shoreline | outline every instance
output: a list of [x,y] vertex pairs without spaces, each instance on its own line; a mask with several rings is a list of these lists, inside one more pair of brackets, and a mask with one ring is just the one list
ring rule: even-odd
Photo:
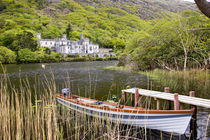
[[179,89],[180,94],[189,95],[188,90],[189,89],[194,90],[197,95],[197,97],[199,92],[199,96],[204,98],[206,94],[210,94],[210,86],[207,85],[210,85],[210,70],[192,69],[185,71],[172,71],[160,69],[156,69],[149,71],[131,71],[125,67],[111,66],[110,67],[106,67],[105,69],[110,70],[115,70],[128,72],[140,74],[144,75],[148,77],[148,81],[153,81],[153,80],[159,84],[161,88],[160,89],[160,90],[164,88],[162,87],[170,87],[170,91],[173,92],[177,92],[177,89]]
[[19,62],[13,63],[1,63],[0,61],[0,64],[5,65],[14,64],[18,64],[16,65],[21,64],[34,64],[49,63],[56,63],[71,62],[87,62],[102,61],[116,61],[119,59],[115,58],[105,58],[97,59],[99,58],[96,59],[88,60],[84,58],[85,59],[81,58],[83,59],[76,59],[68,60],[54,61],[50,61],[36,62],[29,62],[17,63]]

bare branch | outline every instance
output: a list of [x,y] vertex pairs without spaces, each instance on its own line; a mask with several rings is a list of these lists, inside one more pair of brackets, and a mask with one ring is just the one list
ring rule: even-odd
[[189,31],[197,31],[206,30],[210,30],[210,28],[193,28],[191,29],[186,29]]

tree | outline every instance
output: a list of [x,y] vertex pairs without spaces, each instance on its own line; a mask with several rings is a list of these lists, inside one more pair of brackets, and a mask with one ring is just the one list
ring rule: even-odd
[[46,5],[47,7],[47,0],[35,0],[35,1],[37,4],[39,9],[43,9]]
[[26,49],[20,49],[18,52],[18,61],[24,63],[28,63],[35,62],[36,61],[36,57],[35,52],[33,52],[28,48],[24,48]]
[[80,32],[76,31],[73,31],[71,36],[72,38],[71,39],[75,41],[80,39]]
[[0,62],[3,63],[8,63],[6,64],[11,63],[15,63],[16,61],[16,54],[11,50],[5,47],[1,46],[0,47]]
[[184,71],[187,69],[188,57],[189,52],[193,49],[193,45],[195,44],[196,37],[194,35],[191,31],[187,30],[187,24],[185,19],[183,17],[180,21],[179,19],[179,23],[178,30],[177,30],[181,45],[179,46],[183,49],[184,53],[184,63],[183,67]]
[[209,2],[206,0],[195,0],[195,2],[202,13],[206,15],[206,16],[210,18],[210,2]]
[[[169,18],[158,19],[154,20],[152,24],[133,35],[133,37],[129,40],[124,52],[128,56],[120,57],[119,61],[124,63],[125,66],[131,63],[137,63],[139,70],[145,70],[157,68],[161,68],[171,70],[176,70],[191,68],[195,66],[202,68],[207,68],[209,65],[209,57],[210,59],[209,50],[209,31],[205,30],[201,32],[193,31],[189,30],[192,28],[200,28],[209,26],[209,20],[198,13],[198,12],[186,11],[177,17],[178,16],[173,16]],[[131,58],[127,59],[125,62],[125,58]]]
[[3,4],[2,0],[0,0],[0,11],[4,10],[5,8],[6,10],[6,7],[4,3]]
[[52,51],[48,58],[48,61],[57,62],[61,61],[62,59],[62,54],[58,53]]
[[37,50],[37,42],[32,33],[27,31],[23,31],[23,33],[21,33],[16,36],[17,42],[17,46],[16,50],[18,51],[19,49],[23,49],[28,48],[33,51]]
[[69,23],[66,29],[67,39],[68,37],[68,39],[72,37],[72,31],[73,31],[71,23]]

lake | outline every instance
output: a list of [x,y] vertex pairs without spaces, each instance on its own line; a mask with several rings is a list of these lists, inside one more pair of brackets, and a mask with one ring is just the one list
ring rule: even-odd
[[[23,64],[15,65],[17,64],[4,65],[6,69],[8,77],[9,77],[12,84],[15,88],[18,88],[20,79],[26,79],[26,77],[32,86],[36,83],[38,78],[41,81],[45,79],[49,79],[53,77],[55,81],[57,89],[57,92],[60,92],[62,88],[68,87],[74,92],[82,96],[90,97],[102,100],[105,100],[112,97],[112,95],[119,95],[122,89],[126,88],[127,85],[130,85],[132,87],[137,87],[147,89],[149,85],[151,86],[152,81],[152,89],[155,90],[163,91],[164,87],[161,87],[156,81],[150,80],[147,76],[135,73],[120,71],[116,71],[104,69],[102,68],[105,67],[115,65],[117,64],[117,61],[96,61],[94,62],[70,62],[60,63],[38,64]],[[210,109],[198,108],[198,135],[201,140],[205,133],[206,125],[206,121],[210,112]],[[208,128],[208,137],[210,137],[210,128]],[[206,98],[210,98],[207,92],[206,94]],[[40,94],[44,89],[40,89]],[[41,67],[45,64],[45,68]],[[179,92],[179,89],[176,90]]]

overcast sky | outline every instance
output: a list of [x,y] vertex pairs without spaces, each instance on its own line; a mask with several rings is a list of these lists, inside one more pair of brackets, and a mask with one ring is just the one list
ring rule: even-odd
[[194,0],[183,0],[185,1],[194,2]]
[[[194,0],[183,0],[185,1],[194,2]],[[210,2],[210,0],[205,0],[209,2]]]

